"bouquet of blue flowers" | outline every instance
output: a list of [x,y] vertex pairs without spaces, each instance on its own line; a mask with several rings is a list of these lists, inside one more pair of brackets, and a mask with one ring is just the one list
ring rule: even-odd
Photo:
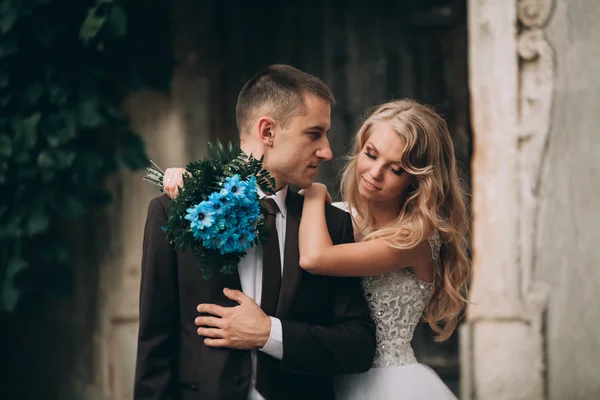
[[[262,166],[262,161],[247,155],[237,146],[230,143],[226,149],[219,141],[216,147],[209,142],[209,155],[204,159],[190,163],[186,167],[188,174],[183,176],[184,188],[176,199],[172,200],[169,205],[167,222],[163,229],[171,243],[185,251],[188,247],[199,257],[199,265],[205,278],[209,279],[216,271],[226,274],[235,274],[239,262],[250,246],[260,243],[264,244],[268,239],[268,232],[265,226],[257,191],[259,187],[265,194],[272,194],[275,188],[275,181]],[[143,179],[162,188],[164,173],[154,162]]]

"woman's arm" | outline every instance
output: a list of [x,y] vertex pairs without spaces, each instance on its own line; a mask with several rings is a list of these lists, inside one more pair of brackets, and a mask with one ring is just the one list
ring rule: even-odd
[[426,241],[415,248],[408,250],[399,250],[386,245],[383,240],[377,239],[356,243],[333,245],[326,224],[324,208],[326,188],[313,183],[313,188],[305,191],[305,197],[299,233],[300,266],[305,270],[314,274],[336,276],[372,276],[403,268],[431,265],[431,250],[429,245]]

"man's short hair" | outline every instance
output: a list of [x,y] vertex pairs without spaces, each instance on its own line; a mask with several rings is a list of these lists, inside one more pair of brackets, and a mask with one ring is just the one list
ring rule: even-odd
[[271,65],[255,74],[243,87],[238,97],[236,108],[236,116],[237,126],[240,134],[246,133],[250,128],[249,124],[258,117],[257,113],[264,113],[270,116],[285,128],[289,125],[295,110],[303,105],[303,96],[307,94],[313,95],[326,101],[331,105],[335,104],[335,99],[327,85],[318,78],[288,65]]

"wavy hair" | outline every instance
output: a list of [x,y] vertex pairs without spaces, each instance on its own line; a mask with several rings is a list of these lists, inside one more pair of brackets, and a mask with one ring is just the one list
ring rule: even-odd
[[[388,102],[377,107],[367,118],[359,129],[354,141],[353,148],[343,172],[341,183],[341,192],[350,209],[355,209],[360,217],[355,222],[364,240],[381,238],[388,246],[399,249],[412,249],[423,243],[437,231],[442,241],[440,259],[434,272],[435,282],[433,295],[424,313],[424,318],[436,334],[436,341],[446,340],[455,330],[462,311],[466,306],[467,288],[471,274],[471,265],[468,255],[469,217],[466,205],[466,192],[457,170],[453,143],[445,120],[432,109],[415,101],[406,99]],[[406,146],[399,158],[404,170],[415,177],[414,184],[409,188],[397,220],[392,224],[379,228],[375,227],[364,200],[358,193],[357,169],[357,158],[371,135],[372,126],[383,121],[389,122]]]

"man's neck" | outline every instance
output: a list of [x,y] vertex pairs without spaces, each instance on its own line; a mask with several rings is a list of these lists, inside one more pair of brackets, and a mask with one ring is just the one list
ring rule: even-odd
[[[256,147],[259,147],[255,143],[248,141],[242,141],[240,145],[241,150],[248,156],[252,156],[255,158],[259,159],[263,156],[263,152]],[[270,171],[265,167],[272,177],[275,179],[276,183],[274,193],[279,191],[288,185],[284,182],[280,182],[277,178],[276,174]]]

